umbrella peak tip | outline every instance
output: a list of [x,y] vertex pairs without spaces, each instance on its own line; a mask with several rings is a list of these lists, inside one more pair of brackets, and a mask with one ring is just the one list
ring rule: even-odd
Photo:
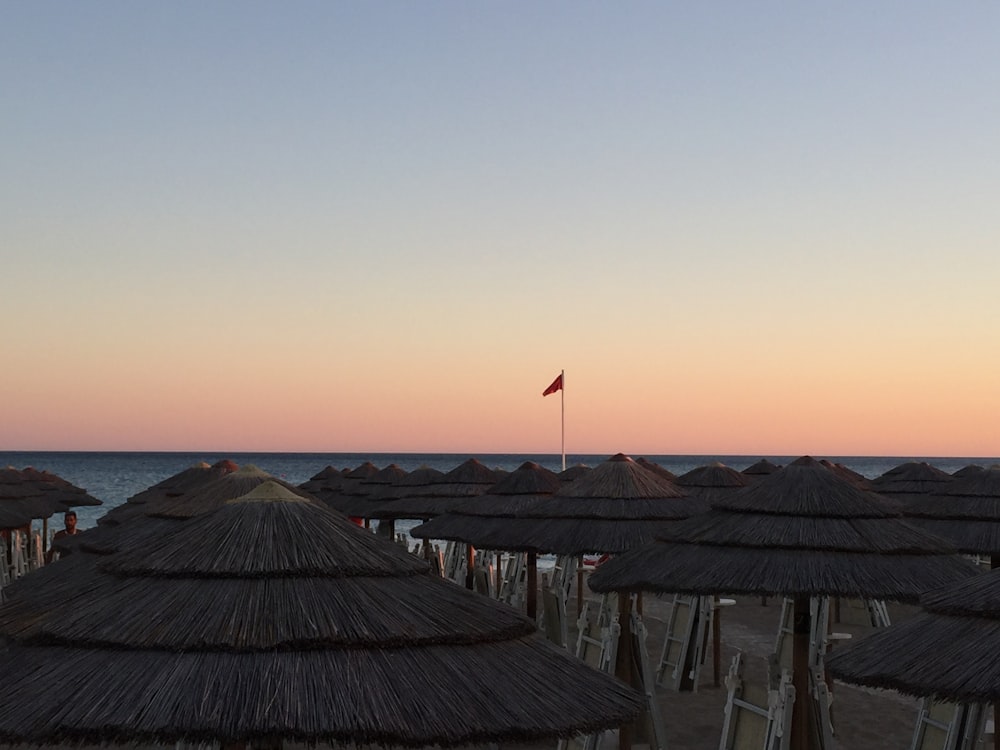
[[273,480],[268,480],[260,484],[249,492],[239,497],[226,501],[228,504],[266,502],[291,502],[308,503],[308,500]]

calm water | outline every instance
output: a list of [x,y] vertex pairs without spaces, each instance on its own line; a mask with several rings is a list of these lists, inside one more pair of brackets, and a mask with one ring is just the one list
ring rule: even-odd
[[[80,528],[95,526],[96,519],[134,494],[201,461],[212,463],[222,459],[231,459],[241,466],[251,464],[293,484],[300,484],[326,467],[353,468],[368,460],[381,468],[393,463],[408,472],[425,465],[444,471],[451,470],[471,456],[466,454],[370,453],[238,453],[226,454],[166,452],[162,453],[114,452],[0,452],[0,466],[29,467],[49,471],[84,489],[105,503],[102,507],[78,509]],[[926,461],[949,474],[971,463],[987,466],[1000,462],[996,457],[943,458],[927,457],[857,457],[815,456],[845,465],[869,478],[874,478],[908,460]],[[764,456],[646,455],[648,459],[679,475],[699,466],[718,461],[740,471]],[[472,456],[491,467],[513,470],[529,459],[557,472],[561,467],[561,456],[549,454],[479,454]],[[594,466],[609,458],[603,455],[567,455],[567,467],[581,463]],[[799,456],[765,456],[772,462],[785,465]]]

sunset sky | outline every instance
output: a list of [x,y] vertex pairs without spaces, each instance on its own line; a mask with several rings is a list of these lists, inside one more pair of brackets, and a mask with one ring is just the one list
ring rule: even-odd
[[[1000,4],[993,2],[692,3],[470,2],[51,2],[6,2],[0,10],[0,450],[115,450],[559,452],[561,395],[565,395],[566,449],[572,453],[959,456],[1000,455]],[[542,390],[565,368],[566,391],[542,398]]]

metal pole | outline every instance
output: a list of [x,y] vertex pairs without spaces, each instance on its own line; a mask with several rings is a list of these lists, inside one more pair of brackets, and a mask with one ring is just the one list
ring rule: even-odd
[[560,390],[561,402],[561,444],[562,470],[566,471],[565,435],[565,401],[564,397],[565,391],[565,381],[564,370],[561,370],[560,379],[561,379],[562,387]]

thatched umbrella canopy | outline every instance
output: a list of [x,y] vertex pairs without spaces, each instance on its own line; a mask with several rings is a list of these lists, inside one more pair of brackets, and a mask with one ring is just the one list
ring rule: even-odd
[[[660,541],[609,560],[592,575],[589,582],[594,591],[649,591],[700,595],[728,593],[789,596],[795,598],[795,617],[800,626],[794,635],[794,677],[797,695],[808,695],[805,665],[808,656],[809,600],[810,596],[837,596],[915,602],[924,591],[958,582],[978,572],[973,564],[957,556],[945,541],[904,523],[896,507],[810,457],[805,457],[713,504],[711,512],[672,525]],[[805,748],[810,719],[804,714],[808,701],[797,701],[794,719],[801,747]]]
[[339,480],[331,477],[326,487],[322,487],[315,493],[315,497],[338,511],[343,512],[346,504],[352,502],[359,495],[367,494],[359,488],[362,482],[378,474],[379,470],[372,462],[366,461],[353,469],[343,474]]
[[413,496],[419,496],[430,487],[441,483],[446,473],[432,467],[422,466],[407,474],[386,489],[376,507],[369,511],[372,518],[383,520],[394,520],[406,518],[414,518],[401,502]]
[[720,499],[750,484],[750,480],[746,475],[719,462],[714,462],[704,466],[697,467],[677,477],[675,481],[677,485],[683,488],[690,494],[710,503],[716,499]]
[[0,529],[16,529],[29,526],[34,518],[46,521],[53,515],[67,511],[74,505],[99,505],[101,501],[91,497],[84,491],[53,475],[30,468],[19,470],[11,467],[0,470]]
[[835,463],[825,459],[820,459],[820,463],[835,473],[864,489],[872,490],[871,481],[862,474],[853,470],[841,463]]
[[666,525],[708,510],[708,504],[688,494],[674,483],[646,469],[629,457],[619,452],[576,480],[563,486],[550,496],[542,497],[515,512],[515,517],[495,521],[491,542],[503,549],[576,556],[591,553],[617,554],[653,541]]
[[677,475],[660,465],[643,457],[637,457],[635,460],[639,465],[646,469],[651,471],[668,480],[673,481],[677,480]]
[[921,597],[922,612],[904,621],[874,632],[857,642],[839,649],[826,661],[831,673],[850,683],[895,690],[910,695],[966,703],[995,703],[1000,700],[1000,661],[995,657],[1000,650],[1000,570],[990,572],[928,593]]
[[145,546],[150,540],[177,529],[180,523],[216,510],[234,498],[242,496],[264,482],[276,483],[304,499],[315,499],[312,495],[267,473],[253,465],[247,464],[235,471],[215,471],[203,472],[199,483],[191,481],[184,493],[150,498],[148,502],[136,506],[140,511],[117,525],[105,524],[78,534],[72,539],[60,540],[53,547],[63,553],[79,550],[96,554],[105,554]]
[[437,482],[413,487],[406,497],[395,501],[393,506],[394,518],[428,519],[443,514],[472,497],[482,495],[505,476],[497,471],[489,468],[474,458],[470,458],[448,472]]
[[[472,586],[473,547],[493,550],[519,551],[519,547],[507,546],[503,543],[509,539],[504,528],[520,511],[536,503],[542,498],[556,492],[562,485],[557,474],[529,460],[490,487],[485,494],[453,501],[451,510],[411,529],[411,536],[426,539],[442,539],[465,543],[469,548],[467,586]],[[527,612],[530,617],[535,617],[537,581],[536,554],[533,549],[527,549]]]
[[[137,548],[75,565],[78,579],[91,567],[87,585],[59,591],[62,599],[45,593],[15,598],[0,607],[0,633],[8,643],[0,653],[0,670],[20,677],[0,683],[0,739],[25,742],[219,741],[225,743],[278,740],[416,746],[541,740],[620,725],[636,715],[641,697],[611,677],[588,668],[535,633],[533,624],[506,606],[465,591],[427,573],[427,565],[395,546],[359,530],[342,516],[275,483],[264,483],[252,492]],[[56,587],[61,561],[45,570]]]
[[905,506],[904,513],[913,525],[948,539],[961,553],[989,555],[994,558],[1000,557],[1000,467],[993,467],[941,485],[936,492],[912,499]]
[[75,507],[96,506],[103,505],[102,501],[88,494],[85,490],[50,472],[35,469],[31,467],[27,467],[21,472],[24,480],[29,486],[41,491],[51,499],[66,508]]
[[557,475],[561,482],[565,483],[574,481],[593,469],[591,467],[585,464],[577,464],[560,471]]
[[97,520],[98,525],[115,525],[144,514],[148,504],[171,498],[177,498],[198,489],[207,483],[237,470],[239,465],[225,458],[211,465],[206,462],[199,462],[176,473],[158,482],[128,498],[126,502],[110,510]]
[[906,462],[887,471],[871,481],[871,488],[882,495],[897,499],[903,503],[944,490],[950,484],[956,481],[955,477],[925,462]]
[[404,470],[395,464],[390,464],[369,477],[361,480],[348,496],[344,497],[341,507],[345,513],[353,517],[373,518],[372,512],[381,506],[382,500],[391,495],[391,488],[407,476],[409,472]]
[[743,469],[741,473],[753,480],[769,475],[781,468],[781,466],[772,462],[765,458],[763,458]]
[[959,469],[952,473],[952,476],[959,478],[964,478],[968,476],[978,474],[986,471],[986,468],[977,464],[970,464]]
[[338,469],[328,464],[324,469],[314,475],[308,480],[300,484],[299,487],[318,497],[322,491],[335,488],[341,479],[350,470],[346,469]]

